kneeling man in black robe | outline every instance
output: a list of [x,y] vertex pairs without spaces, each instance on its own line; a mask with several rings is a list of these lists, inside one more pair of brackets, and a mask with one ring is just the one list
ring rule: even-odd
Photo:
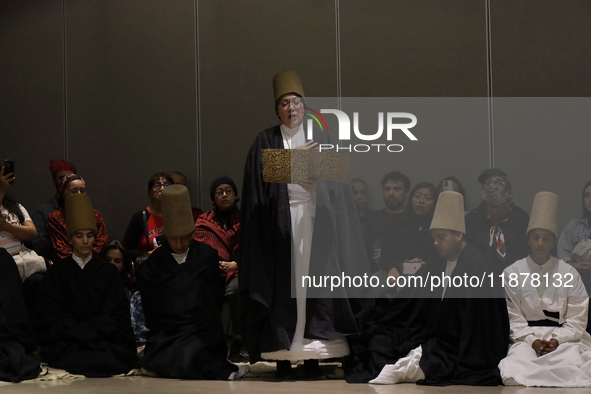
[[[390,384],[412,382],[419,384],[443,386],[455,384],[474,385],[501,385],[498,363],[507,353],[509,341],[509,327],[507,310],[501,286],[497,286],[498,272],[490,271],[493,266],[483,253],[466,243],[462,196],[455,192],[447,191],[440,194],[430,230],[436,250],[441,258],[426,264],[415,274],[426,280],[427,286],[402,293],[409,298],[382,303],[379,310],[370,320],[363,333],[353,345],[352,365],[347,367],[347,381],[351,383],[364,382],[376,384]],[[458,286],[447,283],[430,288],[434,276],[463,279],[475,277],[486,280],[480,288],[475,282],[467,282],[470,286]]]
[[238,367],[227,361],[227,347],[220,316],[224,292],[220,277],[217,251],[210,246],[192,239],[195,227],[187,187],[180,185],[173,185],[162,190],[162,214],[165,240],[144,263],[137,279],[137,285],[142,298],[146,325],[150,329],[142,363],[143,367],[161,377],[186,379],[232,380],[243,376],[248,369],[247,365]]
[[67,231],[68,237],[73,249],[72,255],[55,263],[48,271],[43,279],[37,304],[37,314],[39,318],[39,339],[42,359],[53,367],[63,369],[73,374],[80,374],[90,377],[106,377],[127,372],[132,369],[136,360],[136,348],[130,318],[129,303],[117,270],[115,266],[92,254],[92,249],[97,232],[96,222],[89,197],[84,194],[72,194],[65,201]]

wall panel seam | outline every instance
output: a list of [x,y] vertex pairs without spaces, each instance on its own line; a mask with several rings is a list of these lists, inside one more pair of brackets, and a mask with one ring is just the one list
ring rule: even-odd
[[64,135],[64,159],[68,161],[68,132],[67,95],[67,62],[66,39],[66,5],[65,0],[62,0],[62,34],[63,56],[63,103]]
[[485,0],[486,33],[487,66],[487,79],[488,113],[489,152],[489,167],[492,168],[495,166],[494,147],[494,116],[492,74],[492,70],[491,25],[490,0]]
[[195,51],[195,84],[196,106],[196,115],[197,151],[196,149],[197,156],[196,160],[198,180],[197,206],[201,207],[201,193],[203,189],[202,184],[203,175],[202,166],[202,152],[201,148],[202,144],[201,131],[201,112],[200,71],[199,30],[199,15],[198,0],[194,0],[194,29]]

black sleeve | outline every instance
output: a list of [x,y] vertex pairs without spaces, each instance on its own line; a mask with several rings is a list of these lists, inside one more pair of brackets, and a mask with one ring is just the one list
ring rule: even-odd
[[527,230],[529,223],[529,216],[524,211],[524,213],[515,218],[515,221],[514,238],[510,244],[507,244],[507,253],[505,256],[503,263],[503,268],[507,267],[515,262],[528,256],[530,252],[530,249],[526,235]]
[[402,274],[402,264],[404,261],[404,246],[402,243],[402,232],[399,225],[397,224],[387,231],[384,235],[382,242],[381,258],[379,264],[380,268],[387,272],[396,267],[400,274]]
[[[145,237],[144,222],[143,216],[142,212],[145,210],[138,210],[132,217],[130,221],[122,242],[122,243],[127,250],[131,258],[134,260],[142,253],[136,249],[139,244],[142,237]],[[151,214],[146,210],[146,220],[148,220]]]

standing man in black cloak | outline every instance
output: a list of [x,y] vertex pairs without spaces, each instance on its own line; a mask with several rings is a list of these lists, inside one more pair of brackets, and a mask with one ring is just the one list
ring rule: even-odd
[[34,332],[24,300],[21,279],[15,261],[5,248],[0,248],[0,381],[17,382],[24,380],[36,378],[41,371],[39,358],[33,353],[37,348],[34,338]]
[[[494,278],[498,278],[498,272],[491,271],[491,264],[483,253],[466,243],[463,207],[463,197],[458,192],[446,191],[440,194],[430,229],[436,250],[442,259],[425,265],[416,273],[425,279],[427,271],[432,276],[444,276],[462,278],[475,276],[480,279],[487,274],[482,287],[454,287],[448,282],[422,297],[432,297],[417,306],[429,308],[415,311],[417,317],[413,319],[388,311],[383,314],[403,319],[400,324],[392,323],[397,331],[386,337],[389,341],[384,344],[392,349],[390,355],[387,350],[380,350],[386,356],[370,356],[366,368],[353,368],[353,374],[348,377],[349,382],[361,382],[363,377],[374,375],[381,360],[388,360],[377,376],[367,382],[375,384],[389,384],[412,382],[423,385],[445,386],[459,384],[485,386],[502,384],[497,363],[506,356],[509,343],[509,327],[506,303],[502,297],[503,288],[491,286],[488,274],[492,272]],[[418,338],[421,345],[409,351],[407,355],[396,360],[394,356],[400,357],[400,352],[409,340],[416,343]],[[368,352],[376,354],[376,350],[368,347]],[[411,332],[404,332],[405,328],[410,328]],[[384,336],[383,330],[377,332]]]
[[357,333],[356,318],[368,304],[357,300],[351,300],[345,291],[340,292],[337,298],[311,298],[311,288],[296,287],[296,297],[292,297],[292,288],[301,275],[345,272],[350,276],[368,272],[363,240],[354,201],[349,186],[338,182],[309,180],[296,184],[267,183],[263,181],[262,149],[312,149],[318,144],[331,143],[327,131],[314,130],[313,139],[308,141],[302,124],[305,110],[304,92],[299,77],[295,72],[287,70],[276,74],[273,81],[276,112],[282,123],[258,134],[248,153],[244,171],[241,229],[240,287],[243,310],[244,341],[252,363],[262,359],[277,360],[278,376],[282,377],[291,373],[291,361],[304,360],[304,371],[307,376],[319,375],[318,359],[345,357],[349,352],[346,336]]
[[192,239],[195,228],[188,189],[182,185],[172,185],[162,190],[162,215],[165,240],[143,264],[137,278],[137,285],[140,293],[149,334],[142,361],[143,367],[164,378],[222,380],[232,380],[242,377],[248,370],[248,366],[236,366],[227,361],[227,347],[220,317],[224,291],[220,276],[217,251],[210,246]]
[[73,249],[72,255],[57,262],[48,270],[42,281],[37,307],[41,352],[41,358],[53,367],[63,369],[73,374],[80,374],[90,377],[106,377],[127,372],[132,369],[136,360],[135,342],[131,326],[129,304],[117,267],[92,254],[92,249],[97,232],[97,228],[90,199],[86,194],[72,194],[65,200],[67,235]]

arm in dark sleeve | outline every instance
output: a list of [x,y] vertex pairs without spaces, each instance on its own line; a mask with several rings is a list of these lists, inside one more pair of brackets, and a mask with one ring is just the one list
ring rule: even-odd
[[[132,217],[130,221],[122,242],[122,243],[126,248],[131,258],[135,260],[135,258],[139,256],[141,252],[137,250],[139,244],[142,237],[145,237],[144,224],[143,213],[142,215],[143,210],[138,210]],[[150,216],[150,213],[146,210],[146,216],[147,220]]]
[[502,261],[503,268],[509,266],[515,262],[528,256],[530,252],[530,248],[527,240],[526,233],[529,222],[529,216],[526,214],[516,218],[512,231],[514,236],[510,243],[507,242],[506,255]]
[[402,230],[397,224],[385,234],[383,239],[381,257],[379,264],[383,271],[389,272],[392,268],[396,268],[402,274],[402,265],[404,261],[404,246],[402,243],[403,235]]

